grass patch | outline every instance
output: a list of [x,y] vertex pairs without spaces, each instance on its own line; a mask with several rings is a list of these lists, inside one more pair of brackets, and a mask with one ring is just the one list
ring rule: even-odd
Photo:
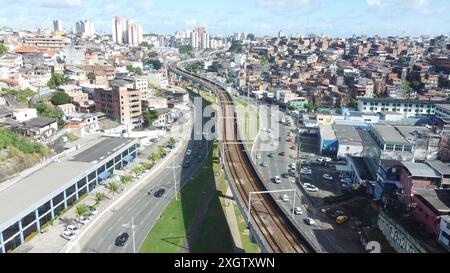
[[[212,153],[210,153],[209,158],[191,179],[186,183],[181,192],[179,200],[172,200],[152,229],[141,247],[140,252],[145,253],[178,253],[186,242],[187,238],[187,227],[190,227],[197,211],[200,207],[210,186],[211,181],[214,177],[212,166]],[[216,142],[213,148],[217,150],[218,146]]]
[[79,137],[72,133],[67,133],[66,136],[68,138],[69,142],[73,142],[78,140],[79,138]]
[[232,236],[229,228],[224,209],[225,203],[224,197],[227,193],[228,187],[225,177],[221,171],[218,148],[213,150],[213,168],[216,179],[216,191],[209,205],[207,213],[203,222],[192,244],[192,252],[197,253],[234,253],[234,245]]
[[259,253],[261,252],[258,245],[250,241],[249,230],[247,225],[238,207],[233,203],[235,214],[237,218],[238,225],[243,246],[245,253]]

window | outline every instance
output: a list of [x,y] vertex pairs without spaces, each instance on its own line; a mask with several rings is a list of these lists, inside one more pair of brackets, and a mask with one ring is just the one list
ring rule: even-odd
[[54,214],[55,216],[60,214],[61,211],[64,210],[65,206],[64,208],[64,203],[60,204],[62,205],[57,206],[54,210]]
[[88,181],[89,181],[93,180],[96,176],[96,172],[95,171],[91,173],[90,173],[88,177]]
[[33,211],[30,213],[21,220],[22,222],[22,227],[24,228],[34,221],[36,220],[36,216],[35,211]]
[[61,193],[55,197],[53,199],[53,205],[56,206],[61,203],[64,199],[64,194],[63,192]]
[[396,145],[395,147],[395,151],[403,151],[403,146],[401,145]]
[[51,205],[49,200],[48,202],[38,208],[39,217],[40,216],[41,216],[45,214],[50,211]]
[[13,238],[15,239],[13,239],[4,245],[5,246],[5,250],[6,252],[11,251],[15,249],[21,245],[21,242],[20,235],[18,235]]
[[73,186],[69,187],[66,191],[66,197],[68,197],[74,193],[75,193],[76,189],[74,184]]
[[10,226],[10,227],[3,231],[3,240],[6,241],[17,233],[19,232],[19,222],[16,222],[16,223]]
[[81,180],[77,182],[78,189],[81,189],[85,184],[86,186],[86,179],[85,178],[81,179]]
[[386,149],[384,150],[389,151],[393,151],[394,149],[394,145],[386,145]]
[[67,207],[71,206],[75,201],[76,199],[76,195],[73,195],[73,196],[67,199]]
[[413,151],[412,150],[412,146],[404,146],[404,151],[409,152]]
[[35,223],[30,226],[31,227],[26,228],[23,232],[23,236],[26,241],[26,239],[27,237],[34,232],[37,231],[37,224]]

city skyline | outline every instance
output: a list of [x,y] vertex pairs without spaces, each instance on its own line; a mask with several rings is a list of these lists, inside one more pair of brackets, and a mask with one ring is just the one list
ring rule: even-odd
[[411,36],[448,34],[450,21],[446,15],[450,4],[444,0],[348,0],[344,6],[340,1],[322,0],[262,0],[242,1],[232,0],[224,3],[202,0],[187,3],[182,1],[163,2],[159,0],[135,1],[131,3],[102,0],[98,1],[72,0],[59,1],[51,0],[39,1],[35,0],[23,1],[0,0],[3,5],[10,8],[0,11],[0,25],[16,28],[35,29],[41,26],[52,28],[54,19],[61,19],[64,28],[73,29],[77,21],[88,20],[94,23],[98,31],[111,34],[111,21],[114,16],[131,18],[142,24],[146,33],[163,33],[172,34],[179,30],[191,29],[200,24],[207,26],[210,33],[227,35],[236,32],[245,32],[260,35],[276,35],[279,30],[283,30],[286,34],[296,33],[305,34],[312,33],[330,36],[347,37],[354,35],[377,35],[386,36],[407,35]]

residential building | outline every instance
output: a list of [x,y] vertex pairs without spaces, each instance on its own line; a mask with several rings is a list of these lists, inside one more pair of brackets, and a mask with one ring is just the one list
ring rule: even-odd
[[0,252],[4,253],[9,252],[26,243],[26,239],[35,232],[41,231],[44,225],[61,214],[61,212],[73,206],[78,199],[90,193],[102,182],[117,170],[127,165],[137,157],[138,140],[122,138],[102,138],[91,141],[84,147],[79,150],[73,148],[73,152],[68,156],[52,162],[21,179],[12,186],[0,191],[0,203],[9,205],[0,209]]
[[123,85],[117,84],[113,85],[112,89],[96,89],[94,94],[97,112],[102,112],[123,124],[132,124],[135,126],[140,127],[142,124],[141,91],[130,89]]

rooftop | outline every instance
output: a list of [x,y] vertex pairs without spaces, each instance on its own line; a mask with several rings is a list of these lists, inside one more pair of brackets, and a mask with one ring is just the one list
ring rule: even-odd
[[374,130],[379,136],[382,140],[383,142],[388,143],[400,143],[404,144],[409,142],[391,125],[379,124],[372,124],[372,126]]
[[439,160],[435,160],[431,161],[426,161],[426,165],[427,164],[438,172],[442,175],[450,175],[450,165],[443,162]]
[[420,195],[419,199],[425,200],[427,203],[431,205],[434,209],[440,213],[450,213],[450,190],[438,189],[416,189],[417,195]]
[[415,177],[434,178],[440,178],[440,175],[432,168],[428,165],[424,163],[403,162],[402,163],[411,174],[411,176]]
[[439,107],[444,109],[445,110],[450,111],[450,104],[437,104],[436,107]]
[[71,154],[57,161],[52,162],[18,181],[5,189],[0,191],[0,201],[2,205],[0,208],[0,226],[6,224],[10,225],[9,221],[17,216],[22,217],[34,206],[41,205],[61,192],[69,186],[68,183],[72,181],[83,173],[87,175],[98,161],[110,155],[114,151],[132,142],[134,139],[100,137],[89,142],[88,145],[77,151],[75,155]]
[[353,126],[349,125],[342,125],[334,124],[333,127],[335,131],[336,136],[340,144],[345,144],[360,145],[362,144],[362,140],[360,135]]
[[361,101],[372,102],[378,102],[397,103],[409,103],[413,104],[422,103],[431,103],[446,104],[450,104],[450,101],[448,102],[437,100],[419,100],[405,99],[401,99],[383,98],[359,98],[357,99]]

